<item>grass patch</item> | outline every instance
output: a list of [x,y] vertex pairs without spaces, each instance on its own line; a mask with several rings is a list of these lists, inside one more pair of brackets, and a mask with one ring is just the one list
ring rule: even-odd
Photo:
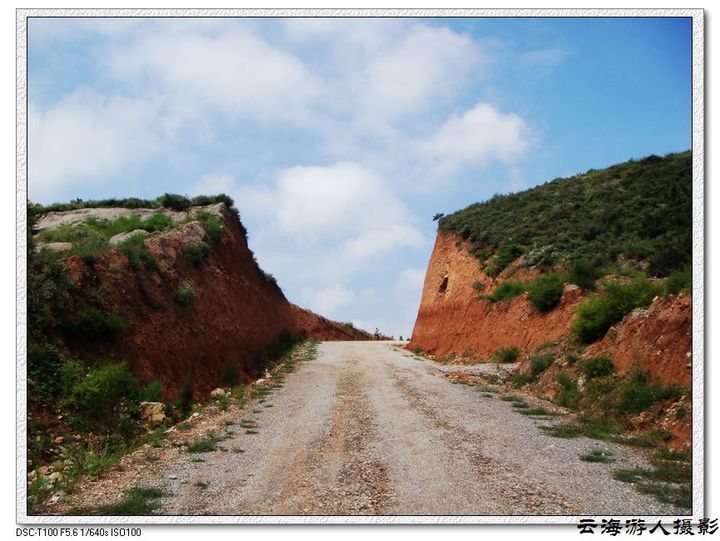
[[494,302],[507,302],[525,293],[528,284],[521,282],[508,280],[502,283],[491,293],[487,295],[481,295],[480,298]]
[[516,361],[518,357],[520,352],[518,347],[512,346],[513,347],[502,348],[497,350],[493,353],[493,357],[496,362],[503,363],[511,363]]
[[559,438],[571,439],[581,437],[586,437],[602,441],[607,441],[611,440],[616,432],[610,428],[601,426],[564,424],[543,426],[539,428],[548,435]]
[[147,251],[145,244],[145,237],[141,235],[135,235],[119,244],[118,249],[127,257],[132,269],[137,269],[140,265],[141,261],[147,267],[155,270],[159,269],[159,264],[156,258]]
[[190,453],[203,453],[216,451],[218,447],[217,443],[223,439],[213,434],[209,434],[209,435],[192,441],[187,444],[187,451]]
[[224,228],[222,218],[217,215],[203,211],[198,211],[195,216],[195,219],[201,223],[209,237],[214,242],[219,241],[222,237],[224,233]]
[[111,505],[99,507],[98,510],[100,515],[105,515],[114,516],[118,515],[135,516],[141,516],[152,515],[161,506],[158,500],[164,496],[164,492],[159,488],[136,487],[129,490],[120,502]]
[[582,461],[594,463],[611,463],[615,461],[614,454],[612,451],[605,449],[601,449],[597,448],[592,450],[589,453],[579,456]]
[[657,498],[660,502],[673,504],[679,507],[683,507],[688,509],[692,509],[692,493],[690,484],[674,485],[662,483],[638,483],[636,486],[637,490],[643,493],[652,495]]
[[520,388],[532,382],[536,381],[536,378],[526,374],[513,374],[508,380],[511,385],[516,388]]

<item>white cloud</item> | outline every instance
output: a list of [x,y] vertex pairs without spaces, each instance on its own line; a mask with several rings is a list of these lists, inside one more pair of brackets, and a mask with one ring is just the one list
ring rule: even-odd
[[307,283],[318,284],[342,280],[361,272],[382,256],[399,249],[424,247],[428,242],[415,224],[415,217],[378,174],[355,163],[343,162],[327,166],[295,167],[281,171],[272,186],[241,187],[232,193],[242,214],[267,225],[263,230],[264,240],[271,240],[277,247],[277,253],[271,255],[267,249],[262,252],[271,272],[282,277],[290,267],[292,279],[303,279]]
[[280,173],[276,186],[275,218],[281,230],[288,235],[301,238],[344,238],[371,231],[382,231],[394,226],[407,224],[412,218],[405,205],[392,192],[380,177],[370,170],[354,163],[344,162],[322,167],[295,166]]
[[326,316],[333,313],[339,308],[351,304],[355,297],[353,292],[340,285],[332,285],[327,287],[315,288],[304,288],[301,292],[301,297],[308,307],[312,310]]
[[433,136],[418,144],[418,152],[436,161],[440,169],[448,170],[464,165],[485,164],[494,161],[509,163],[526,151],[532,145],[532,135],[525,121],[518,114],[501,112],[492,104],[480,102],[471,109],[459,115],[453,115],[439,128]]
[[162,32],[136,40],[132,45],[115,52],[110,61],[114,73],[118,78],[132,79],[142,76],[151,82],[158,84],[163,92],[173,94],[171,99],[182,101],[184,106],[202,109],[209,106],[233,115],[244,114],[260,120],[296,120],[303,117],[306,107],[321,91],[320,83],[291,52],[274,47],[248,31],[236,27],[231,31],[210,35],[190,32],[182,33]]
[[119,97],[106,98],[90,92],[76,92],[45,111],[30,104],[28,134],[29,184],[32,197],[41,197],[62,187],[66,189],[69,183],[82,179],[96,178],[101,181],[103,175],[142,161],[158,151],[161,146],[160,128],[161,124],[156,106],[148,100]]
[[446,28],[438,28],[425,25],[415,25],[401,40],[371,58],[366,69],[366,80],[362,81],[363,89],[361,96],[362,114],[378,114],[385,118],[397,117],[421,112],[435,100],[453,95],[465,81],[468,75],[480,66],[482,54],[471,38],[456,33]]

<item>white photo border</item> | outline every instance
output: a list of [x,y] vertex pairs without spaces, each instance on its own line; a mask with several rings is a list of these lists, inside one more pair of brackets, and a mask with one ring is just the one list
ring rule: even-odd
[[705,496],[705,408],[704,260],[705,230],[704,163],[704,11],[700,9],[575,9],[514,8],[502,9],[347,9],[325,8],[300,9],[290,8],[268,9],[143,9],[36,9],[18,8],[16,12],[16,206],[17,210],[16,297],[17,324],[16,332],[16,521],[20,524],[252,524],[417,524],[577,524],[580,518],[592,518],[588,515],[576,516],[414,515],[340,516],[301,516],[279,515],[257,516],[53,516],[27,515],[27,398],[26,394],[27,286],[27,75],[27,18],[43,17],[86,18],[120,17],[147,18],[214,18],[218,17],[287,18],[297,17],[454,18],[585,17],[589,18],[650,17],[683,17],[692,19],[692,121],[693,205],[692,376],[693,507],[690,516],[616,516],[617,519],[644,518],[648,524],[669,523],[678,518],[696,520],[704,517]]

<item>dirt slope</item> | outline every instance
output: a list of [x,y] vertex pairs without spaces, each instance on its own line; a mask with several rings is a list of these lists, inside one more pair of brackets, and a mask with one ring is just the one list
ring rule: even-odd
[[[498,349],[515,345],[527,352],[547,341],[558,339],[568,334],[571,321],[582,296],[581,290],[567,285],[559,306],[547,314],[537,313],[523,295],[509,302],[494,302],[478,299],[478,293],[473,286],[478,281],[485,285],[484,293],[490,293],[497,284],[481,270],[476,258],[469,253],[458,236],[438,233],[426,274],[418,316],[408,348],[413,349],[418,348],[427,353],[442,356],[450,354],[461,355],[468,352],[485,357]],[[513,279],[529,279],[534,273],[516,274]]]
[[[327,319],[289,303],[280,288],[260,270],[248,246],[244,226],[222,203],[216,208],[224,220],[224,236],[213,243],[199,222],[190,222],[145,240],[147,251],[157,259],[157,268],[142,263],[133,269],[127,257],[120,250],[112,248],[94,261],[87,262],[75,256],[64,260],[73,281],[82,293],[77,299],[76,312],[89,307],[94,299],[100,299],[103,310],[121,315],[129,328],[110,344],[81,342],[68,343],[70,349],[85,358],[125,360],[144,383],[159,377],[170,395],[177,394],[188,378],[192,378],[195,392],[204,393],[219,385],[223,373],[232,366],[245,381],[263,368],[255,355],[285,330],[293,334],[327,340],[369,338],[368,334]],[[202,241],[212,245],[209,256],[200,264],[192,264],[184,254],[186,248]],[[180,306],[175,300],[176,291],[183,282],[191,282],[197,294],[195,301],[187,306]],[[53,220],[62,222],[62,213],[54,213]]]

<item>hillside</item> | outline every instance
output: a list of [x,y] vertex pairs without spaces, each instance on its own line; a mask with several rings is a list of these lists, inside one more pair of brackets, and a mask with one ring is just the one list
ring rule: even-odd
[[261,376],[301,339],[342,340],[372,339],[368,333],[320,316],[288,302],[274,278],[259,267],[247,242],[247,233],[228,197],[202,198],[191,201],[176,195],[155,201],[129,201],[119,201],[75,203],[71,207],[31,207],[28,279],[28,388],[30,457],[35,466],[57,458],[57,441],[73,438],[86,442],[81,452],[114,455],[143,433],[141,402],[162,402],[165,416],[176,421],[189,414],[194,402],[204,399],[213,388],[237,388]]
[[408,348],[452,365],[485,362],[506,363],[512,385],[578,410],[586,421],[602,424],[606,428],[655,430],[679,449],[690,446],[689,396],[692,372],[691,313],[692,198],[691,154],[687,152],[625,163],[566,179],[559,179],[521,193],[496,197],[442,218],[426,274],[420,307]]
[[660,158],[656,156],[620,164],[601,170],[591,170],[582,175],[564,179],[558,179],[520,193],[496,196],[486,202],[478,203],[440,219],[439,230],[443,233],[453,233],[470,242],[468,250],[481,261],[487,274],[495,277],[512,261],[522,255],[525,265],[548,268],[558,263],[567,264],[582,258],[596,266],[612,268],[623,262],[635,262],[654,276],[663,276],[690,263],[692,251],[692,158],[689,151]]

